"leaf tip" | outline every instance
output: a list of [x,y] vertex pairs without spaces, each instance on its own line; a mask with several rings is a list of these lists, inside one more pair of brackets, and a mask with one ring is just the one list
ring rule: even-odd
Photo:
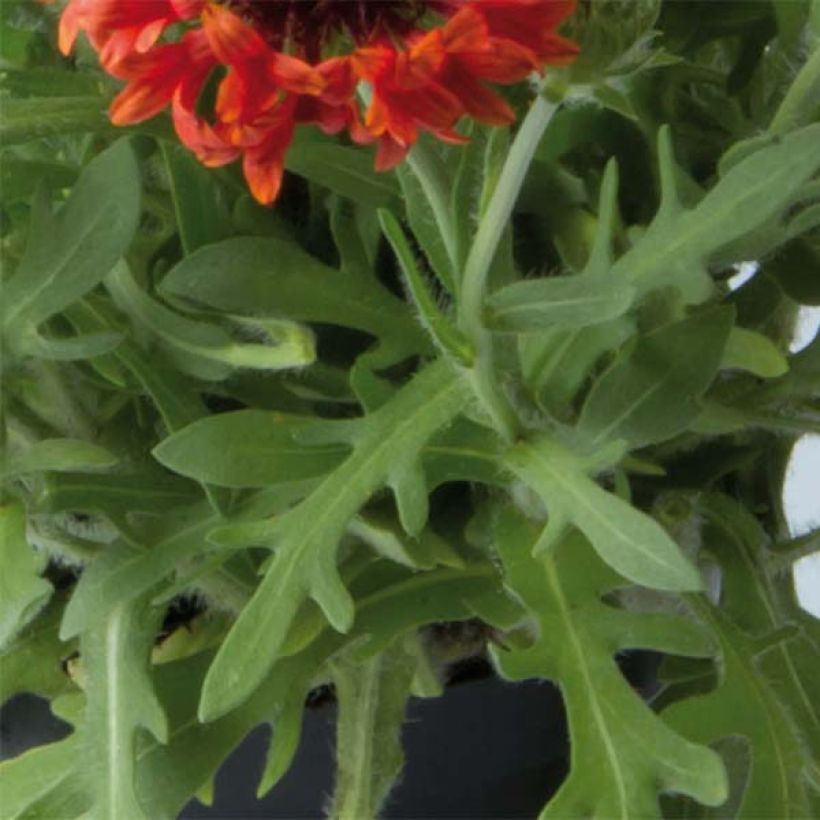
[[241,704],[248,696],[248,680],[243,677],[238,667],[232,666],[226,669],[226,663],[219,652],[209,669],[203,684],[197,713],[197,717],[200,723],[209,723],[221,717]]

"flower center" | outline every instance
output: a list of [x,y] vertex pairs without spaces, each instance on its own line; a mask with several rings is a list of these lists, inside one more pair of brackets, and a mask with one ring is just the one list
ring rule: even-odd
[[338,35],[348,35],[359,46],[380,38],[402,37],[412,31],[427,12],[453,4],[450,0],[233,0],[231,6],[244,16],[275,49],[290,48],[311,60],[319,59],[323,51]]

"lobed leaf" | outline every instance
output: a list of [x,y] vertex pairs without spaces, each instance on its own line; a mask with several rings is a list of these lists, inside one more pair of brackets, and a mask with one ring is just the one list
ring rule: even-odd
[[505,466],[534,490],[546,504],[550,517],[538,551],[546,550],[565,531],[565,523],[572,523],[586,536],[603,560],[626,578],[638,584],[659,589],[676,590],[698,589],[703,586],[699,574],[658,522],[613,494],[607,492],[586,476],[583,462],[546,438],[527,444],[519,444],[504,457]]
[[785,243],[791,236],[783,230],[765,239],[765,247],[759,243],[761,229],[770,227],[772,221],[780,218],[799,196],[801,189],[820,167],[820,123],[803,127],[752,152],[736,163],[694,208],[685,210],[679,200],[675,179],[675,168],[668,131],[661,132],[661,177],[665,180],[662,204],[657,216],[638,243],[614,264],[611,275],[624,278],[638,288],[638,294],[667,285],[680,289],[688,303],[701,303],[711,295],[713,287],[706,274],[706,265],[753,258],[771,249],[772,244]]
[[223,759],[255,725],[265,722],[275,725],[272,746],[259,788],[260,794],[268,791],[288,769],[298,746],[305,696],[325,663],[346,647],[364,653],[350,657],[350,661],[359,663],[378,654],[397,637],[425,623],[468,618],[474,613],[470,602],[490,593],[499,594],[498,577],[492,565],[479,563],[461,570],[441,569],[415,576],[398,566],[377,562],[351,584],[357,600],[355,622],[349,634],[341,634],[325,627],[295,655],[277,660],[255,692],[243,704],[204,726],[196,721],[196,704],[189,693],[199,691],[212,656],[208,652],[160,666],[154,674],[157,691],[170,721],[167,745],[148,739],[138,758],[137,791],[150,817],[175,816],[194,792],[210,779]]
[[[753,517],[736,502],[722,495],[710,494],[697,501],[692,512],[706,517],[705,545],[723,568],[723,588],[719,606],[700,598],[689,601],[695,612],[718,638],[722,657],[716,687],[710,692],[674,702],[662,713],[675,726],[683,727],[701,742],[712,743],[723,737],[740,736],[749,740],[750,756],[743,790],[737,795],[738,817],[773,816],[788,818],[810,816],[817,770],[816,762],[820,741],[820,717],[813,694],[816,673],[820,667],[820,642],[804,627],[790,634],[783,627],[800,622],[792,584],[777,582],[761,568],[766,558],[766,537]],[[680,693],[672,688],[664,700],[673,702]]]
[[408,486],[406,468],[416,463],[427,440],[459,414],[467,400],[464,385],[446,362],[440,362],[427,368],[369,418],[354,442],[353,453],[304,500],[285,515],[246,534],[242,528],[215,532],[212,537],[236,546],[258,544],[277,548],[261,585],[220,648],[203,688],[200,716],[207,721],[240,704],[259,683],[275,659],[299,604],[309,595],[319,603],[335,629],[348,630],[354,613],[349,595],[340,582],[335,565],[335,550],[346,526],[372,494],[386,483],[398,494],[400,515],[405,528],[426,519],[426,487],[418,493]]
[[205,247],[187,257],[167,274],[160,285],[160,292],[166,297],[191,305],[254,317],[280,317],[293,320],[337,324],[362,330],[392,342],[402,350],[421,351],[428,349],[429,344],[403,304],[381,287],[329,268],[291,242],[273,239],[234,238]]
[[538,527],[508,509],[500,512],[495,532],[496,545],[504,564],[506,583],[525,604],[536,623],[537,635],[531,645],[506,651],[494,648],[492,654],[503,675],[514,680],[545,677],[558,681],[567,709],[571,738],[570,775],[539,816],[544,817],[602,816],[623,818],[660,817],[657,794],[668,791],[687,794],[708,805],[720,805],[727,797],[725,775],[718,756],[711,749],[693,744],[669,728],[627,684],[616,665],[612,654],[623,648],[647,648],[694,657],[709,656],[712,646],[708,635],[688,621],[672,616],[633,615],[603,604],[601,596],[618,583],[581,536],[573,535],[559,543],[547,556],[531,557],[532,547],[538,537]]
[[118,607],[148,592],[170,576],[183,562],[208,550],[206,535],[221,518],[203,501],[170,516],[146,532],[129,533],[129,541],[120,540],[108,546],[84,572],[67,606],[61,627],[61,638],[66,639],[90,630],[99,619],[115,611]]
[[450,293],[456,293],[458,278],[454,259],[456,236],[451,205],[452,189],[449,172],[432,146],[428,145],[416,147],[410,167],[399,166],[396,172],[401,188],[407,220],[433,271],[444,289]]

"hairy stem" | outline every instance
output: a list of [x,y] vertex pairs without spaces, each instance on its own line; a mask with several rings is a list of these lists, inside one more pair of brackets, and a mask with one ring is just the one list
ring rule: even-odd
[[373,658],[358,662],[343,657],[332,664],[331,669],[339,703],[339,714],[337,726],[337,778],[333,805],[329,814],[334,820],[357,820],[376,817],[402,769],[404,758],[401,745],[401,729],[415,669],[415,657],[400,639]]

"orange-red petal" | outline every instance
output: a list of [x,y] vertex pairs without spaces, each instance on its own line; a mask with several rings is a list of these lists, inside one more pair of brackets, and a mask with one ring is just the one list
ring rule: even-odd
[[[423,131],[452,144],[466,141],[455,127],[465,115],[496,126],[511,122],[515,114],[494,86],[512,84],[549,65],[567,62],[577,54],[577,47],[554,32],[557,25],[572,10],[574,0],[436,0],[420,26],[401,22],[401,10],[392,19],[400,21],[395,30],[384,28],[362,33],[361,23],[350,23],[350,32],[357,45],[351,54],[323,59],[322,35],[338,30],[339,12],[333,10],[327,20],[336,22],[306,33],[310,43],[291,38],[285,45],[281,30],[264,31],[265,21],[282,21],[282,16],[254,6],[259,0],[68,0],[60,23],[59,44],[64,53],[70,51],[79,33],[84,31],[106,71],[127,83],[110,107],[115,124],[135,123],[152,117],[170,104],[179,138],[207,165],[220,165],[240,157],[252,192],[262,203],[274,200],[281,185],[285,154],[296,126],[312,124],[332,135],[344,130],[356,144],[377,143],[376,168],[384,171],[401,161]],[[207,115],[200,111],[202,93],[216,69],[221,71],[214,103]],[[369,85],[370,103],[362,113],[356,92],[360,82]],[[172,27],[181,21],[191,21],[177,40]],[[313,17],[300,16],[300,25],[312,26]],[[323,0],[328,7],[344,0]],[[357,13],[366,20],[361,4]]]

